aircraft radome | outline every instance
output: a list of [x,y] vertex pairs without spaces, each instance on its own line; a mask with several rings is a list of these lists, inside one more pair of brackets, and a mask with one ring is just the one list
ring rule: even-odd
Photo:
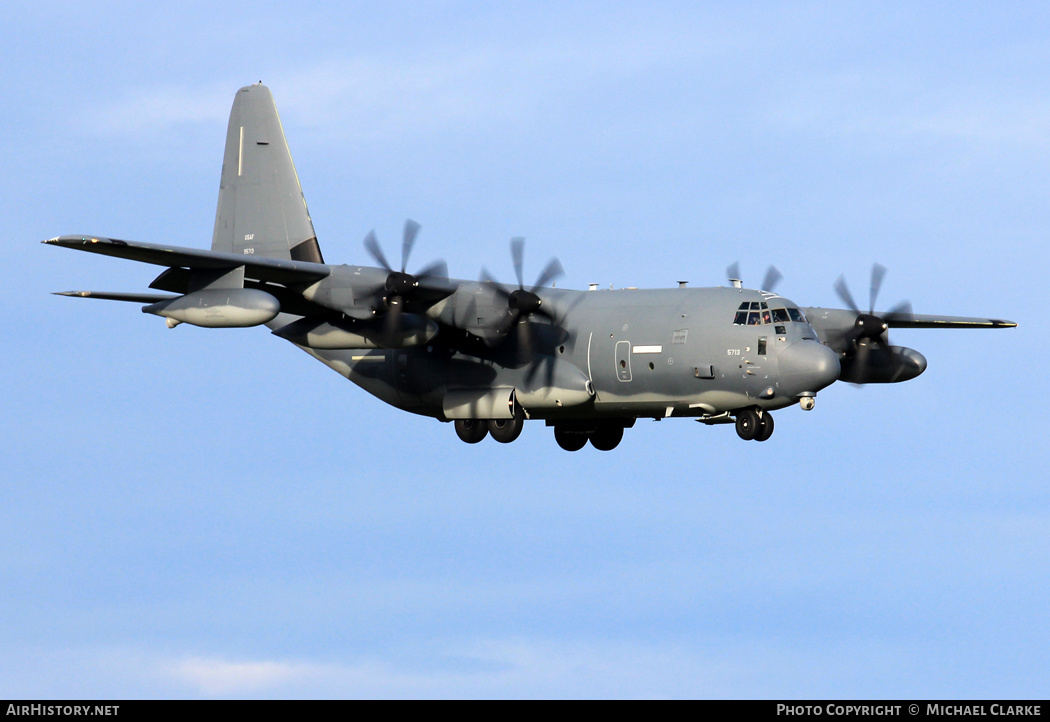
[[835,288],[848,309],[803,308],[772,291],[780,274],[771,268],[760,290],[744,288],[731,267],[729,287],[582,291],[548,287],[563,271],[554,259],[526,286],[521,239],[510,242],[517,285],[502,285],[483,273],[480,281],[450,279],[443,261],[410,273],[408,261],[420,226],[409,220],[405,225],[400,264],[395,268],[371,233],[364,244],[377,266],[329,265],[323,259],[270,90],[258,83],[236,92],[228,128],[211,250],[148,244],[90,235],[65,235],[44,243],[157,265],[164,269],[149,286],[160,293],[69,292],[65,295],[140,303],[144,312],[164,317],[169,328],[184,323],[207,328],[265,326],[383,401],[406,411],[451,422],[462,441],[475,444],[488,435],[503,444],[516,440],[526,420],[544,420],[563,450],[580,450],[588,441],[599,450],[612,450],[639,418],[689,417],[706,424],[734,424],[741,439],[767,441],[774,429],[773,412],[795,405],[811,411],[818,393],[838,380],[857,384],[902,382],[923,373],[927,360],[917,351],[888,343],[889,328],[1003,328],[1017,325],[1003,320],[913,314],[906,304],[878,314],[873,310],[885,268],[873,268],[868,311],[861,311],[841,278]]

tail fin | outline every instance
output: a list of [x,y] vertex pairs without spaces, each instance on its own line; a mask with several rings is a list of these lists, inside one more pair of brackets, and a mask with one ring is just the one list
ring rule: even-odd
[[324,263],[272,95],[267,87],[259,84],[241,88],[235,96],[228,127],[212,246],[212,250],[276,258]]

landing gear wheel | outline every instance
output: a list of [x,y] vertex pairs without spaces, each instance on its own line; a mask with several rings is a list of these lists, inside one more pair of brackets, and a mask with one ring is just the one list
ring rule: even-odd
[[615,448],[621,442],[624,432],[624,427],[617,424],[615,425],[599,425],[597,429],[590,435],[590,441],[593,447],[601,451],[609,451]]
[[520,409],[516,409],[514,417],[510,419],[496,419],[488,421],[488,430],[493,439],[500,443],[510,443],[517,439],[520,435],[522,431],[524,423],[524,416]]
[[774,428],[774,423],[772,415],[766,411],[761,417],[761,422],[755,434],[754,439],[761,442],[769,439],[773,432]]
[[586,444],[588,440],[588,435],[584,433],[575,433],[567,431],[564,427],[555,425],[554,430],[555,440],[561,448],[567,451],[577,451],[583,448]]
[[488,433],[488,426],[486,422],[482,420],[468,419],[454,420],[454,427],[457,434],[461,440],[469,444],[475,444],[483,440]]
[[744,440],[751,440],[755,439],[761,422],[757,412],[753,409],[744,409],[737,414],[736,423],[736,430],[740,438]]

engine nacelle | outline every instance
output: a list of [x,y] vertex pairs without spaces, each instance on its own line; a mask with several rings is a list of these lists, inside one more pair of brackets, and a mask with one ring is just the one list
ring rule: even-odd
[[377,316],[374,308],[382,295],[387,272],[379,269],[344,266],[333,266],[329,276],[304,289],[303,296],[315,304],[337,311],[357,320],[367,320]]
[[384,318],[368,322],[331,322],[323,319],[306,317],[273,331],[275,335],[302,346],[315,349],[349,349],[404,348],[425,344],[438,334],[439,329],[436,323],[418,314],[403,313],[398,317],[396,328],[388,329]]
[[839,379],[851,383],[863,384],[872,383],[893,383],[906,381],[915,378],[925,371],[928,362],[921,353],[909,348],[898,346],[891,346],[886,350],[876,344],[859,344],[855,355],[841,361],[841,371]]
[[252,327],[269,322],[280,312],[280,303],[274,296],[262,290],[241,288],[222,289],[218,288],[195,291],[173,299],[162,301],[143,307],[141,311],[169,319],[169,326],[184,323],[207,328]]

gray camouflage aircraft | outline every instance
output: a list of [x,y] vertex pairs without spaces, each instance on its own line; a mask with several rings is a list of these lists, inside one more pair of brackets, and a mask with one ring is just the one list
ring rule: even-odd
[[638,418],[690,417],[706,424],[734,423],[741,439],[767,441],[774,429],[773,412],[796,404],[811,411],[818,392],[838,380],[856,384],[901,382],[923,373],[927,360],[915,350],[888,344],[888,328],[997,328],[1017,326],[1004,320],[914,314],[906,303],[881,314],[873,310],[885,270],[877,265],[872,271],[869,311],[860,310],[841,277],[835,287],[848,309],[803,308],[772,291],[781,274],[771,267],[760,290],[744,289],[734,266],[729,269],[730,287],[599,290],[578,291],[547,287],[563,273],[559,261],[551,260],[530,287],[524,283],[522,239],[510,242],[517,285],[500,284],[483,271],[480,281],[450,279],[443,261],[410,274],[407,263],[420,227],[410,220],[405,225],[399,269],[392,266],[372,233],[364,245],[379,267],[325,264],[271,93],[259,83],[237,91],[229,122],[211,250],[132,242],[99,236],[67,235],[43,243],[149,263],[166,268],[149,286],[165,294],[70,291],[60,295],[143,303],[142,312],[164,317],[169,328],[184,323],[207,328],[266,326],[383,401],[405,411],[452,422],[461,440],[476,444],[487,435],[504,444],[517,439],[527,418],[546,421],[562,449],[577,451],[589,441],[598,450],[612,450]]

